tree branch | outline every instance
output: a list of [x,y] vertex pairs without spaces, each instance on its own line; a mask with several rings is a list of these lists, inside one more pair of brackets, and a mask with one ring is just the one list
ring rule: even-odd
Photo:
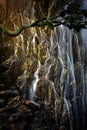
[[[8,29],[1,23],[0,24],[0,29],[2,32],[3,37],[4,37],[4,33],[5,34],[12,37],[18,36],[22,31],[28,28],[33,27],[44,27],[46,26],[51,29],[55,29],[53,28],[62,24],[66,26],[70,29],[76,29],[74,30],[79,31],[83,28],[86,28],[87,26],[87,20],[86,22],[87,16],[87,10],[81,10],[80,8],[80,4],[72,2],[73,3],[68,4],[67,8],[64,9],[60,11],[58,15],[52,18],[48,19],[44,18],[40,20],[37,20],[37,21],[30,24],[24,25],[20,27],[18,27],[20,28],[14,31],[12,31]],[[85,17],[85,21],[84,19]]]
[[40,21],[38,21],[34,22],[34,23],[21,26],[20,28],[15,31],[12,31],[6,28],[4,25],[0,24],[0,29],[3,33],[8,35],[9,36],[13,37],[17,36],[24,30],[28,28],[37,26],[39,22]]

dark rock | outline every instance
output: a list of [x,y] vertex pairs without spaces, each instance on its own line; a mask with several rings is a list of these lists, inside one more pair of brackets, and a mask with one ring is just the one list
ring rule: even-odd
[[30,109],[34,111],[37,110],[39,110],[39,106],[40,108],[39,104],[36,103],[29,100],[25,100],[24,103],[25,106]]
[[60,130],[66,130],[65,126],[61,125],[59,129]]
[[7,110],[8,108],[8,106],[0,108],[0,115],[1,117],[1,113],[3,114],[5,114],[1,112],[3,112]]
[[5,100],[1,99],[0,100],[0,108],[4,107],[6,103]]
[[0,94],[0,98],[8,100],[6,99],[8,99],[15,96],[18,96],[18,92],[17,91],[9,90],[4,90],[6,91],[1,91]]
[[[51,122],[52,124],[51,119],[49,113],[46,108],[44,104],[42,104],[40,105],[40,109],[39,113],[38,113],[33,121],[33,123],[31,125],[31,130],[51,130],[52,129],[52,125]],[[53,123],[54,123],[54,122],[53,121]]]
[[6,90],[6,86],[4,84],[0,84],[0,91],[2,91]]

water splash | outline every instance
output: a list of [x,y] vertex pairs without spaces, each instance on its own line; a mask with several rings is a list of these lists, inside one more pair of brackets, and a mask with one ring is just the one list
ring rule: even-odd
[[40,61],[38,61],[38,67],[35,73],[34,74],[34,78],[35,78],[33,82],[32,81],[32,86],[30,90],[30,99],[31,101],[35,101],[35,95],[38,85],[39,77],[39,73],[41,66]]
[[73,117],[72,108],[70,107],[72,107],[70,102],[68,100],[67,101],[65,97],[64,99],[67,109],[69,118],[70,126],[70,130],[73,130]]

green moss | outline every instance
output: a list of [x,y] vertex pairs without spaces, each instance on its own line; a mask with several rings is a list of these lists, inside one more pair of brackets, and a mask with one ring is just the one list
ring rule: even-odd
[[38,47],[38,57],[41,63],[44,64],[45,60],[46,60],[48,55],[47,49],[48,48],[43,45],[41,43]]

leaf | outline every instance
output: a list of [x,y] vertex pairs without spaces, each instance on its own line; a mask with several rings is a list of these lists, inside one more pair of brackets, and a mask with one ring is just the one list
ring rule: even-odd
[[87,17],[87,10],[82,10],[83,15],[86,17]]
[[62,18],[63,17],[66,15],[66,10],[61,11],[59,14]]
[[52,22],[48,21],[47,22],[47,26],[48,28],[53,30],[54,28],[54,26]]
[[46,21],[43,21],[39,22],[37,26],[40,27],[44,27],[48,24],[47,23]]

